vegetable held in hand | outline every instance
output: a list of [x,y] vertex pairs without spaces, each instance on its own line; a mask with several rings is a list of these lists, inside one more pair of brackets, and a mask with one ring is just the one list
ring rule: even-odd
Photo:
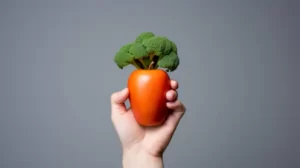
[[131,74],[128,79],[129,99],[132,111],[136,120],[140,125],[147,126],[157,126],[162,124],[168,116],[169,110],[166,106],[166,92],[171,89],[170,82],[170,78],[167,72],[171,72],[177,69],[179,62],[179,58],[177,54],[177,47],[175,43],[163,36],[156,36],[151,32],[144,32],[139,35],[134,42],[123,45],[119,51],[115,54],[114,60],[118,67],[122,70],[125,66],[132,65],[137,68]]

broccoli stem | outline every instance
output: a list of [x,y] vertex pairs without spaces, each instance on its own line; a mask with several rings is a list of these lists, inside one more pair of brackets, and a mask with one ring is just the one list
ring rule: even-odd
[[137,59],[133,60],[134,63],[132,64],[135,64],[138,68],[136,69],[144,69],[143,64]]
[[151,62],[149,66],[148,65],[148,70],[155,69],[159,68],[158,67],[157,65],[158,57],[156,55],[152,55],[151,58]]
[[156,67],[153,67],[155,63],[154,61],[151,61],[150,66],[149,64],[148,70],[151,70]]
[[150,60],[152,61],[155,56],[155,54],[154,53],[150,53],[149,56]]
[[159,56],[153,55],[149,55],[149,56],[141,58],[139,58],[135,59],[131,62],[134,67],[138,69],[146,69],[150,70],[159,68],[158,67],[157,65],[158,57]]
[[146,69],[147,67],[147,66],[143,60],[143,58],[139,58],[138,60],[140,61],[143,67],[142,69]]
[[142,68],[134,61],[132,61],[132,64],[135,68],[140,69]]

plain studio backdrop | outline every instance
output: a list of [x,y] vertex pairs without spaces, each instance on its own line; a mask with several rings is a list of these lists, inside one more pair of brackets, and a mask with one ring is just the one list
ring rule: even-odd
[[179,97],[186,105],[187,111],[179,126],[175,135],[164,156],[165,168],[293,168],[300,167],[300,146],[299,129],[300,125],[299,78],[300,69],[299,60],[299,5],[285,0],[178,0],[151,1],[124,0],[2,0],[0,4],[0,145],[0,168],[114,168],[121,167],[121,147],[110,118],[110,94],[126,86],[127,78],[133,69],[131,66],[120,71],[113,61],[113,56],[122,45],[134,40],[140,32],[151,31],[158,35],[167,36],[177,44],[181,62],[178,69],[169,75],[180,83]]

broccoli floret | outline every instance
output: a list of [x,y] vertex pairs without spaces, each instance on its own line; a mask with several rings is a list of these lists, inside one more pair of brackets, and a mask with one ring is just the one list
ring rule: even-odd
[[164,53],[165,48],[167,39],[159,36],[154,36],[152,37],[147,39],[143,41],[143,45],[147,48],[146,49],[149,53],[153,53],[158,56],[162,56]]
[[130,43],[123,45],[119,51],[126,52],[127,52],[128,54],[129,50],[134,43]]
[[178,55],[174,52],[172,52],[168,55],[166,55],[161,58],[157,63],[158,66],[161,67],[167,68],[167,71],[172,71],[176,70],[176,69],[179,64],[179,59]]
[[143,32],[136,38],[134,42],[122,46],[120,50],[115,54],[114,60],[118,67],[122,69],[126,66],[130,64],[134,65],[137,69],[151,69],[164,68],[168,71],[172,71],[176,70],[179,65],[179,58],[177,54],[177,47],[175,43],[167,38],[162,36],[156,36],[151,32]]
[[133,55],[130,54],[122,51],[118,51],[120,52],[117,52],[114,58],[114,60],[119,68],[122,69],[124,69],[122,68],[128,65],[131,64],[134,59]]
[[134,58],[137,59],[141,58],[148,55],[148,53],[144,46],[142,44],[138,43],[135,43],[130,47],[129,52],[130,54],[134,55]]
[[142,33],[136,38],[135,42],[138,43],[142,43],[144,40],[152,37],[155,36],[154,33],[150,32],[144,32]]
[[163,54],[167,55],[168,54],[171,52],[172,48],[172,42],[166,38],[164,36],[165,40],[165,47],[163,51]]
[[172,41],[170,41],[171,43],[172,52],[175,52],[177,55],[177,48],[176,44]]

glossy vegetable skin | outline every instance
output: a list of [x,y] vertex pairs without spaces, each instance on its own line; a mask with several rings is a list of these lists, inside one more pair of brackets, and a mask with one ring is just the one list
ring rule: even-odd
[[166,96],[166,92],[171,89],[169,75],[163,70],[159,69],[147,70],[142,69],[138,69],[133,71],[130,75],[128,79],[129,99],[134,117],[139,124],[145,126],[157,126],[162,124],[167,118],[170,111],[166,106],[167,101]]

